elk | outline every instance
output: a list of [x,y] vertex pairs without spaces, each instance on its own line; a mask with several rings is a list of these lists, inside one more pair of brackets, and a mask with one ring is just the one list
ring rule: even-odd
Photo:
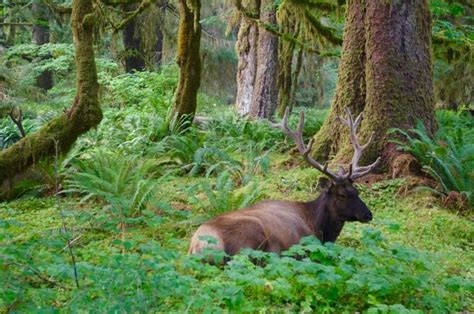
[[[362,118],[362,113],[354,120],[350,110],[346,107],[347,119],[339,118],[350,129],[350,139],[354,152],[351,163],[347,171],[343,167],[336,173],[328,169],[327,164],[323,166],[309,155],[313,145],[313,138],[306,147],[303,138],[304,112],[301,112],[300,119],[296,130],[292,131],[288,125],[289,110],[285,111],[284,117],[280,123],[271,123],[272,127],[279,128],[295,142],[299,152],[310,165],[318,170],[327,177],[320,180],[323,189],[318,198],[312,201],[306,202],[269,200],[259,202],[251,206],[221,215],[200,226],[192,237],[188,254],[200,253],[205,247],[224,251],[228,255],[234,255],[244,248],[279,253],[298,243],[302,237],[313,235],[323,243],[328,242],[335,242],[341,232],[345,222],[358,221],[364,223],[372,220],[372,213],[358,195],[358,191],[353,184],[354,180],[370,173],[380,163],[380,157],[372,164],[360,167],[358,164],[364,150],[371,142],[373,138],[373,133],[366,144],[360,145],[356,133]],[[211,238],[216,241],[207,241]]]

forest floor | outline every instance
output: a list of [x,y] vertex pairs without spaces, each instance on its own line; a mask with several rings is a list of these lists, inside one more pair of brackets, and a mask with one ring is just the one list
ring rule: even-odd
[[[165,212],[152,207],[149,219],[156,219],[156,223],[144,223],[128,227],[124,234],[97,228],[90,220],[91,216],[98,215],[106,209],[106,203],[87,201],[82,203],[76,198],[67,197],[26,199],[0,204],[0,221],[10,221],[7,243],[27,245],[23,257],[29,256],[25,264],[32,265],[39,264],[38,270],[50,273],[48,280],[57,281],[72,275],[71,268],[60,263],[65,269],[49,270],[41,263],[47,261],[54,265],[57,253],[69,260],[64,239],[61,234],[63,216],[70,231],[76,261],[79,265],[94,264],[100,266],[104,257],[121,251],[140,252],[138,248],[151,240],[158,242],[161,247],[182,257],[186,253],[190,237],[199,224],[212,216],[203,208],[197,209],[190,205],[190,199],[195,197],[205,199],[205,194],[191,195],[190,188],[203,181],[213,181],[213,179],[185,177],[173,177],[153,193],[153,197],[173,206]],[[347,223],[338,241],[339,246],[358,248],[361,244],[362,232],[368,228],[378,230],[387,243],[414,249],[435,265],[434,271],[450,276],[460,276],[472,281],[474,277],[474,226],[472,222],[440,206],[434,198],[426,194],[403,192],[405,180],[384,180],[368,186],[360,184],[362,198],[373,212],[375,218],[370,224]],[[272,165],[267,173],[261,175],[259,182],[264,191],[264,198],[294,200],[307,200],[317,197],[315,186],[319,175],[316,171],[291,163],[288,156],[275,154],[271,157]],[[68,306],[71,296],[62,292],[54,298],[53,307]],[[19,308],[28,307],[30,293],[25,291],[17,300]],[[467,311],[474,311],[474,300],[471,293],[463,302]],[[79,271],[80,284],[87,286],[90,280]],[[41,279],[25,279],[40,286],[44,284]],[[23,277],[36,277],[31,272],[25,271]],[[60,243],[45,243],[49,239]]]
[[[250,123],[228,114],[194,127],[186,133],[175,132],[156,142],[156,135],[162,130],[163,112],[155,113],[156,107],[106,108],[103,121],[98,129],[81,138],[66,160],[59,160],[54,168],[43,167],[43,175],[47,180],[42,193],[26,193],[20,199],[0,204],[0,312],[49,312],[59,310],[63,312],[340,312],[370,311],[374,313],[403,312],[409,309],[434,312],[474,311],[474,225],[471,219],[445,208],[428,192],[407,189],[409,179],[388,179],[358,186],[361,196],[373,213],[374,219],[369,224],[347,223],[336,245],[321,246],[314,240],[306,240],[283,257],[255,252],[244,252],[224,267],[202,264],[199,259],[187,256],[189,241],[198,225],[217,215],[265,199],[277,199],[306,201],[318,197],[317,183],[320,173],[307,167],[278,130],[271,129],[264,123]],[[307,114],[305,138],[315,134],[325,116],[316,109]],[[209,116],[229,109],[210,106],[202,114]],[[39,196],[58,189],[67,191],[51,197]],[[69,248],[72,247],[77,273],[77,282]],[[263,266],[252,264],[255,258],[264,260]]]

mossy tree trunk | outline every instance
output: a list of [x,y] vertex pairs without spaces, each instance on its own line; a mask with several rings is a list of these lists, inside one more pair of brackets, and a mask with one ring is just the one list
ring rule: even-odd
[[[156,35],[155,46],[154,44],[155,48],[153,59],[153,61],[156,66],[156,68],[160,68],[162,63],[163,49],[163,43],[164,39],[163,26],[161,22],[157,23],[155,37]],[[157,9],[160,13],[160,17],[162,18],[159,20],[164,22],[164,18],[166,11],[167,0],[157,0],[156,5]]]
[[175,101],[173,111],[173,118],[181,123],[187,121],[192,121],[197,105],[197,94],[200,84],[201,68],[200,45],[201,37],[200,12],[201,4],[200,0],[179,0],[179,16],[177,60],[180,70],[178,86],[175,97]]
[[[293,73],[293,61],[296,50],[296,45],[294,41],[284,40],[280,40],[278,44],[278,78],[277,82],[278,90],[278,103],[277,112],[280,117],[282,117],[287,107],[292,105],[290,101],[293,89],[296,87],[293,81],[294,76]],[[298,32],[297,25],[293,19],[288,19],[285,10],[280,10],[277,15],[278,23],[280,26],[282,32],[291,34],[296,37]]]
[[332,105],[329,113],[322,127],[315,137],[314,151],[319,159],[326,160],[337,153],[343,134],[346,134],[344,126],[336,118],[344,112],[344,106],[348,106],[352,113],[356,115],[360,113],[365,106],[365,96],[366,92],[365,83],[365,9],[364,0],[348,0],[347,5],[342,50],[342,55],[339,67],[337,85]]
[[[241,116],[245,116],[249,114],[252,100],[257,66],[257,45],[259,28],[256,22],[243,16],[242,16],[236,45],[236,49],[238,58],[237,73],[237,91],[235,105],[238,112]],[[245,1],[242,1],[242,5],[248,10],[255,13],[260,11],[260,1],[254,0],[249,0]]]
[[[138,29],[138,17],[135,17],[126,24],[122,31],[123,37],[123,43],[125,51],[125,56],[124,60],[125,68],[126,72],[130,73],[134,71],[143,71],[145,68],[145,63],[144,54],[142,50],[142,42],[141,35]],[[137,9],[138,4],[126,4],[128,5],[123,5],[123,9],[126,11],[133,11]]]
[[102,115],[98,100],[98,88],[96,66],[94,56],[93,41],[94,25],[95,19],[91,0],[74,0],[72,6],[71,22],[75,48],[76,82],[76,96],[71,108],[48,123],[38,131],[22,139],[5,150],[0,151],[0,182],[12,177],[22,172],[39,160],[52,157],[59,153],[66,153],[71,147],[79,136],[97,125],[101,121]]
[[[3,25],[5,18],[5,14],[0,14],[0,48],[3,47],[5,47],[6,43],[6,39],[4,25]],[[0,7],[4,8],[4,0],[0,0]]]
[[[50,39],[50,34],[48,13],[47,8],[43,4],[37,3],[33,3],[32,8],[33,20],[34,18],[32,29],[32,36],[33,42],[37,45],[43,45],[49,43]],[[36,79],[36,85],[40,88],[46,90],[53,88],[53,80],[52,71],[46,70],[38,75]]]
[[388,3],[376,0],[367,1],[366,24],[366,103],[364,111],[365,118],[361,126],[361,136],[367,138],[375,131],[375,141],[368,149],[365,156],[368,160],[374,159],[382,152],[387,152],[390,145],[387,141],[387,131],[391,128],[399,128],[406,129],[413,128],[418,120],[423,122],[428,132],[433,134],[437,126],[434,113],[434,105],[431,54],[431,17],[427,0],[395,1]]
[[347,105],[355,116],[363,111],[364,115],[359,134],[361,142],[365,142],[371,134],[375,134],[374,140],[362,158],[367,162],[372,161],[378,156],[384,156],[388,162],[394,150],[387,140],[387,130],[396,127],[406,129],[414,127],[417,120],[421,120],[429,132],[434,132],[436,128],[432,85],[431,44],[431,22],[427,0],[399,1],[355,0],[348,2],[348,7],[342,59],[339,71],[338,85],[335,98],[330,113],[323,127],[316,136],[316,154],[325,157],[334,154],[337,161],[348,161],[351,155],[352,149],[348,136],[348,132],[336,119],[338,115],[343,115],[343,107]]
[[15,22],[17,22],[14,17],[15,13],[13,8],[10,8],[8,11],[8,15],[9,17],[8,22],[12,24],[10,24],[8,30],[8,34],[6,38],[6,46],[9,47],[14,45],[15,44],[17,29]]
[[[262,119],[272,117],[277,105],[278,91],[277,87],[278,65],[278,38],[272,33],[262,28],[258,32],[257,61],[257,66],[252,99],[250,107],[249,116],[254,119]],[[262,0],[261,7],[260,19],[264,24],[276,25],[276,8],[272,0]]]

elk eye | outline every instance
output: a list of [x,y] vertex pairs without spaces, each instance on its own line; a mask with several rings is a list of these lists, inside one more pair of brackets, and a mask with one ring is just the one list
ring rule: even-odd
[[345,194],[338,194],[338,197],[341,199],[347,199],[347,195]]

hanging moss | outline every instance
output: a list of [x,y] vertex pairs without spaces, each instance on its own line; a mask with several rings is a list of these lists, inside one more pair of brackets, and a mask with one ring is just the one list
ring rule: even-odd
[[74,0],[71,19],[76,54],[75,58],[76,70],[76,96],[72,107],[64,113],[48,123],[38,131],[28,136],[6,149],[0,152],[0,182],[24,171],[30,166],[42,159],[52,157],[59,153],[66,153],[71,147],[79,136],[98,124],[101,120],[102,114],[98,100],[98,88],[96,68],[94,57],[93,42],[94,18],[91,0]]

